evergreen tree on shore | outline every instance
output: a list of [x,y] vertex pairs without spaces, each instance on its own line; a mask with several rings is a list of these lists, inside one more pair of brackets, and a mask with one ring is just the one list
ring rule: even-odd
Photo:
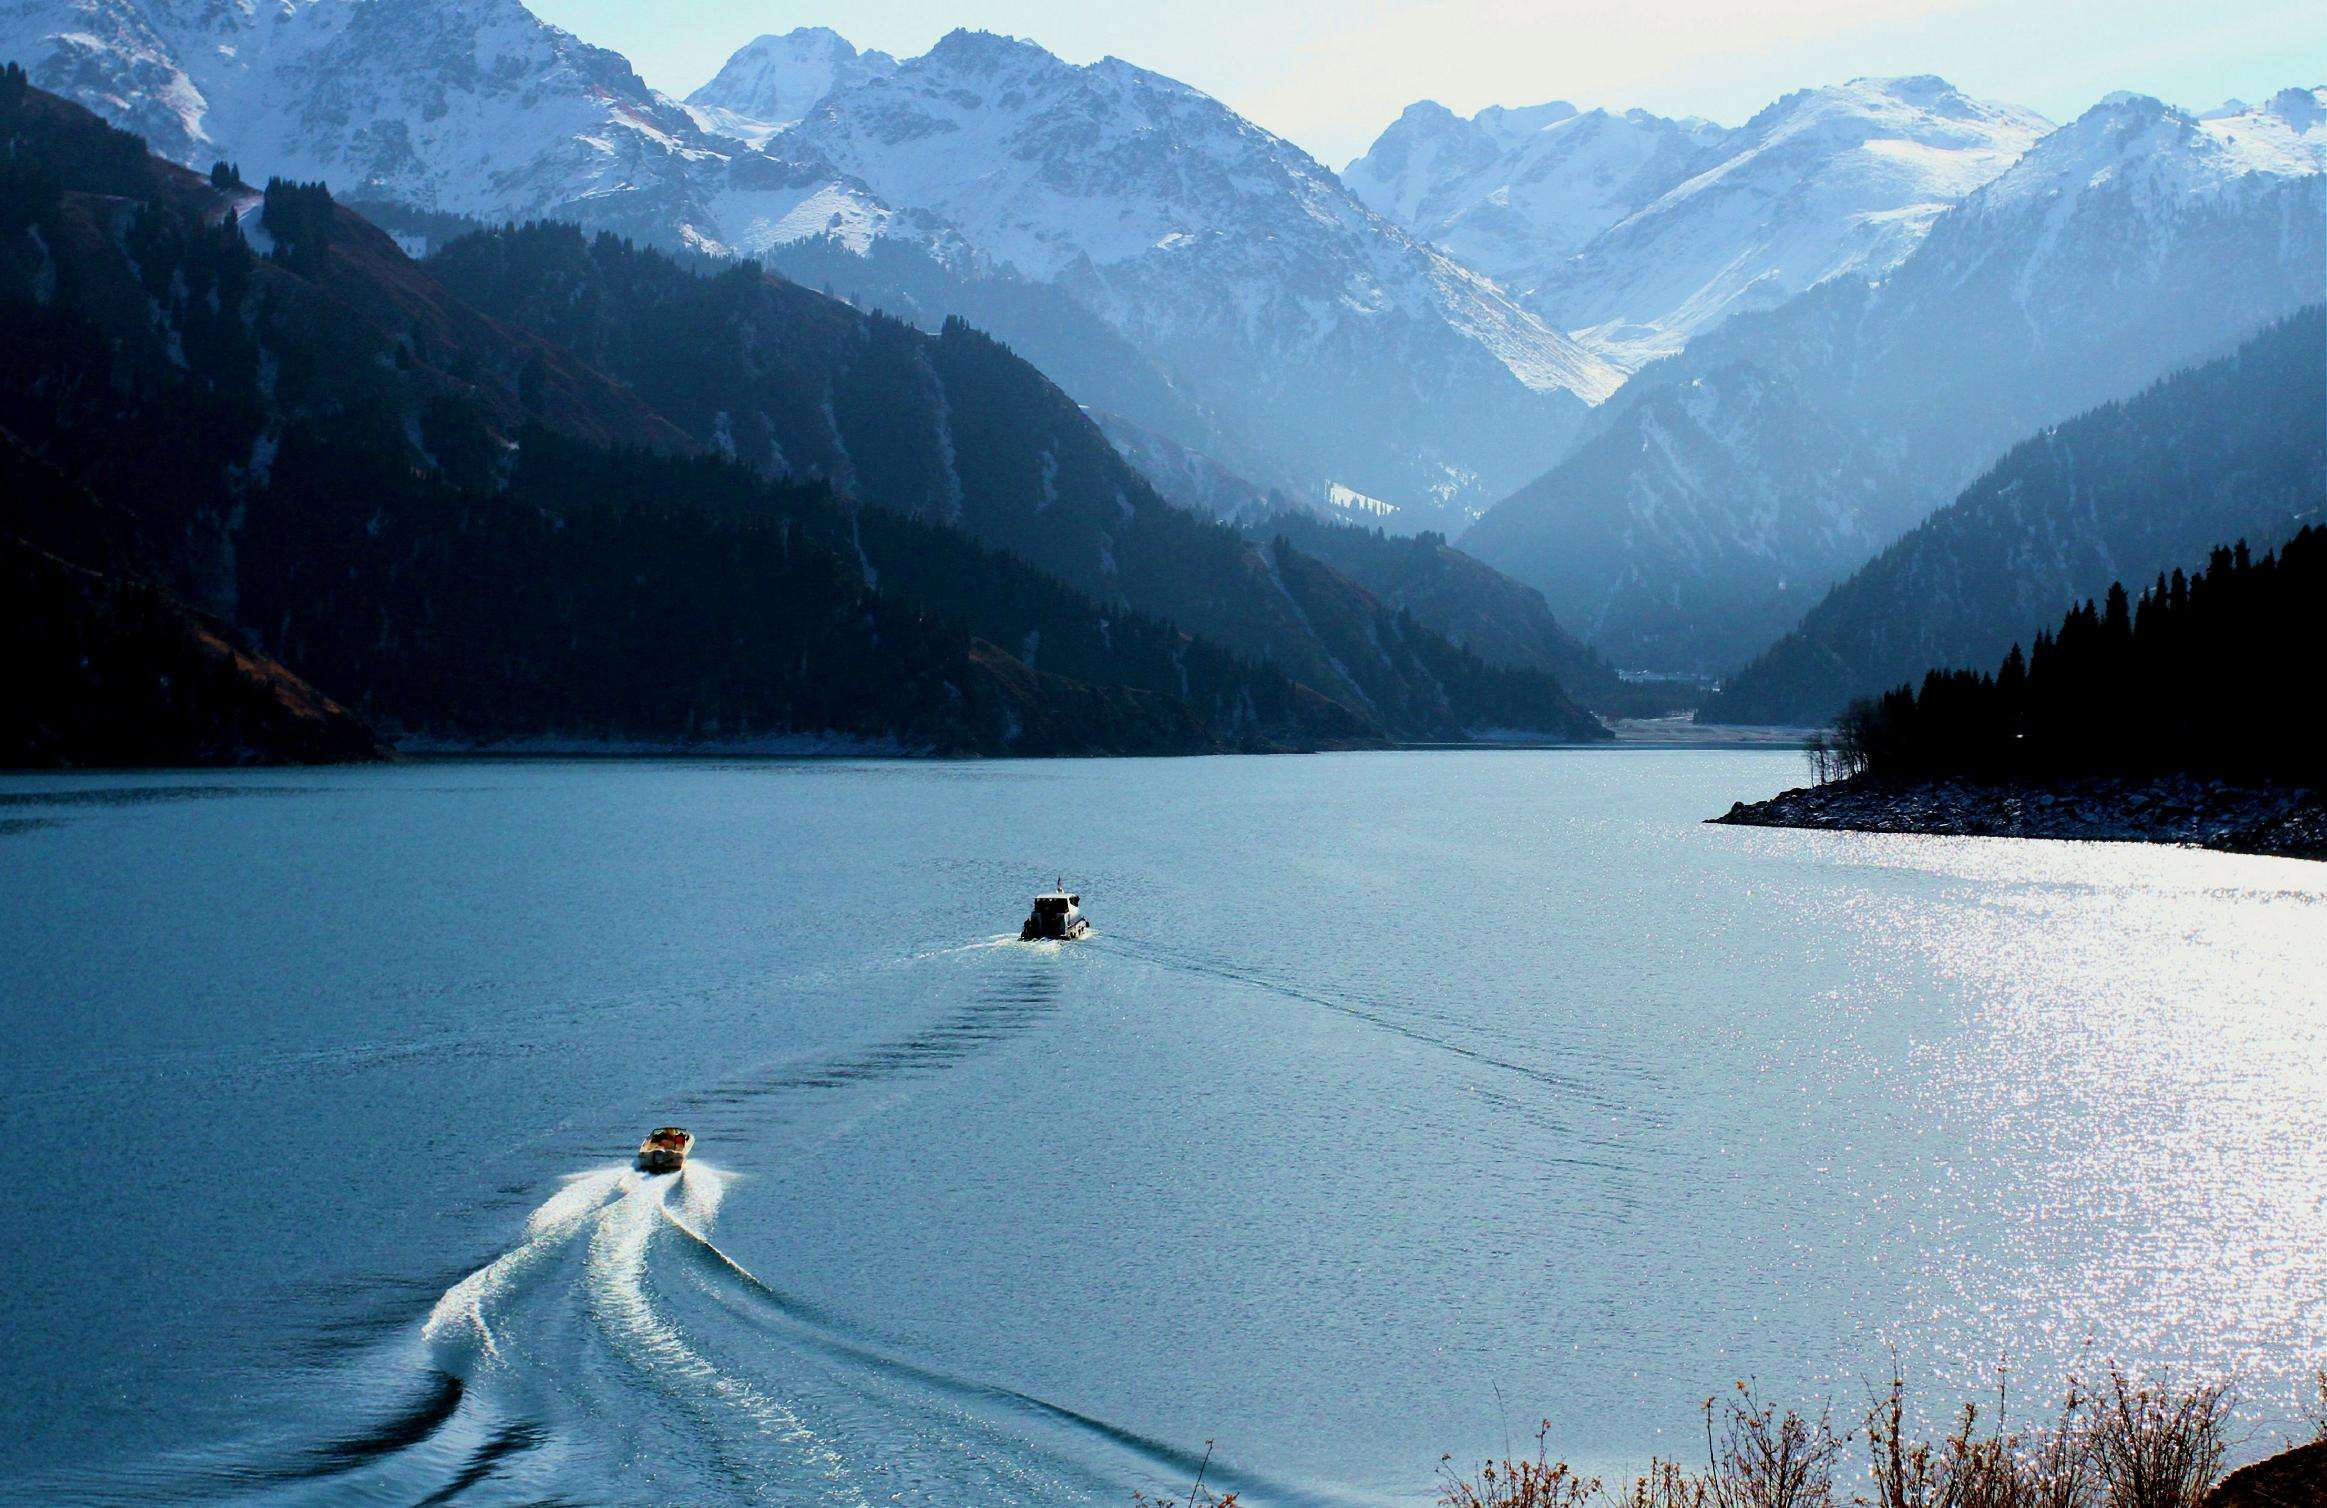
[[2179,773],[2306,786],[2327,785],[2327,712],[2316,655],[2327,588],[2327,527],[2307,526],[2276,552],[2255,556],[2244,542],[2217,548],[2202,571],[2162,575],[2136,599],[2118,582],[2098,604],[2089,600],[2068,612],[2057,630],[2039,634],[2025,657],[2016,644],[1997,672],[1932,671],[1918,690],[1907,686],[1851,704],[1833,732],[1836,772],[1910,781],[1945,776],[2002,779]]

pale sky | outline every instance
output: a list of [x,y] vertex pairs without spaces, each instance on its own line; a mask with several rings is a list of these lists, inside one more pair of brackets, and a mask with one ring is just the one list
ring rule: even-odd
[[1183,0],[847,0],[526,0],[544,18],[628,56],[649,84],[680,96],[710,77],[729,53],[756,35],[826,24],[861,46],[912,57],[957,25],[1026,36],[1073,63],[1112,54],[1199,87],[1339,170],[1412,100],[1431,97],[1460,112],[1553,100],[1706,117],[1733,125],[1787,90],[1869,74],[1938,73],[1975,96],[2012,101],[2065,121],[2114,89],[2131,89],[2196,109],[2327,81],[2327,3],[2317,0],[1757,0]]

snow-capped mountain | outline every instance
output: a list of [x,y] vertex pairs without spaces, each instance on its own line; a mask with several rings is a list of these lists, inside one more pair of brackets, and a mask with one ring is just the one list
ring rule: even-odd
[[538,21],[518,0],[472,0],[463,4],[326,0],[6,0],[0,4],[0,54],[24,61],[34,81],[142,134],[161,155],[202,169],[221,157],[247,164],[254,174],[326,179],[342,195],[388,198],[427,208],[490,216],[578,214],[603,227],[704,238],[704,192],[723,178],[727,160],[680,109],[650,92],[621,57]]
[[1576,107],[1562,100],[1521,108],[1491,107],[1466,120],[1432,99],[1412,103],[1364,155],[1348,164],[1340,174],[1346,186],[1371,208],[1402,225],[1422,229],[1453,218],[1471,200],[1474,180],[1541,130],[1577,116]]
[[952,229],[977,253],[1065,289],[1213,400],[1246,442],[1312,495],[1332,476],[1398,503],[1420,525],[1454,520],[1522,477],[1527,456],[1547,457],[1586,407],[1611,393],[1620,376],[1472,271],[1369,211],[1312,158],[1195,89],[1112,58],[1077,68],[1024,41],[959,31],[892,72],[834,92],[773,144],[812,153],[887,206],[917,210]]
[[[809,236],[833,235],[860,249],[885,232],[942,240],[941,229],[891,211],[812,153],[778,138],[765,151],[706,130],[688,110],[647,88],[622,57],[538,20],[519,0],[0,0],[0,55],[24,62],[34,82],[146,137],[156,153],[200,170],[228,158],[254,175],[323,180],[339,195],[492,220],[562,218],[655,244],[730,253]],[[811,37],[788,75],[757,45],[762,82],[813,73]]]
[[2050,125],[2031,111],[1971,99],[1936,77],[1867,78],[1789,94],[1734,130],[1637,112],[1573,114],[1564,106],[1485,113],[1468,123],[1422,106],[1409,111],[1346,175],[1375,206],[1497,278],[1546,318],[1630,371],[1743,310],[1770,306],[1832,276],[1881,273],[1904,258],[1944,210],[2010,166]]
[[[1836,277],[1772,310],[1740,315],[1638,374],[1572,458],[1490,512],[1463,540],[1465,549],[1543,589],[1555,611],[1622,665],[1722,672],[1767,646],[1783,614],[1753,611],[1740,589],[1781,590],[1794,611],[1957,492],[2016,441],[2084,409],[2130,395],[2169,370],[2218,355],[2261,326],[2317,299],[2327,273],[2327,91],[2288,90],[2262,106],[2205,121],[2147,98],[2115,97],[2037,142],[2014,167],[1938,218],[1918,248],[1884,278]],[[1622,563],[1592,580],[1576,561]]]
[[1667,119],[1641,110],[1580,112],[1565,101],[1518,109],[1491,107],[1466,120],[1429,100],[1410,106],[1365,155],[1344,168],[1342,179],[1369,207],[1440,246],[1526,300],[1595,237],[1651,202],[1688,174],[1692,162],[1730,133],[1703,119]]
[[826,27],[802,27],[781,35],[763,35],[734,53],[714,78],[687,96],[686,109],[705,130],[761,147],[778,131],[795,124],[833,90],[895,71],[896,60],[878,51],[859,52],[848,40]]
[[[1234,428],[1223,458],[1258,481],[1318,500],[1332,478],[1395,502],[1416,526],[1462,523],[1545,464],[1622,375],[1456,261],[1370,212],[1312,159],[1196,90],[1114,59],[1074,68],[1029,43],[962,31],[901,65],[815,31],[751,43],[685,109],[647,89],[621,58],[538,21],[516,0],[0,0],[0,53],[26,60],[35,81],[145,134],[163,154],[199,168],[228,157],[255,174],[323,179],[339,194],[491,219],[561,217],[654,243],[745,255],[824,236],[860,253],[882,240],[911,242],[959,262],[1010,268],[1072,294]],[[1215,434],[1172,436],[1211,449]]]

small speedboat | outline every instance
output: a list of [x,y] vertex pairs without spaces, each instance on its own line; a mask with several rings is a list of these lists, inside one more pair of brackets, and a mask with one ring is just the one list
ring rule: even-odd
[[1036,896],[1031,911],[1021,930],[1020,941],[1080,939],[1090,931],[1090,925],[1079,909],[1079,896],[1065,891],[1062,879],[1054,891]]
[[650,1173],[668,1173],[680,1171],[696,1140],[691,1132],[679,1127],[661,1127],[653,1131],[639,1146],[636,1165]]

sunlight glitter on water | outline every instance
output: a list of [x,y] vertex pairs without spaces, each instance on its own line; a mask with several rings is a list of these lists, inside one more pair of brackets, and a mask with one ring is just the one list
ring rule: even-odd
[[[1206,1439],[1251,1503],[1426,1503],[1439,1453],[1491,1447],[1514,1418],[1551,1418],[1562,1454],[1611,1476],[1690,1439],[1706,1392],[1751,1375],[1774,1397],[1853,1407],[1894,1346],[1939,1413],[2009,1355],[2021,1399],[2110,1359],[2242,1376],[2241,1427],[2262,1444],[2293,1424],[2295,1387],[2327,1353],[2327,1223],[2317,1171],[2327,1135],[2327,868],[2129,846],[1844,836],[1702,826],[1699,818],[1796,778],[1791,754],[1639,751],[1034,765],[493,765],[203,778],[203,799],[84,800],[103,781],[17,782],[38,828],[0,834],[17,883],[0,913],[0,1118],[20,1141],[76,1126],[57,1156],[79,1198],[14,1200],[0,1224],[3,1401],[69,1386],[86,1408],[12,1413],[0,1433],[0,1483],[71,1480],[66,1497],[416,1498],[462,1483],[490,1496],[1119,1504],[1132,1486],[1181,1492]],[[1001,931],[1064,861],[1103,927],[1081,943],[1025,946]],[[677,1121],[703,1139],[686,1176],[652,1182],[621,1164],[644,1126]],[[264,1176],[220,1177],[244,1158],[255,1106],[269,1132]]]

